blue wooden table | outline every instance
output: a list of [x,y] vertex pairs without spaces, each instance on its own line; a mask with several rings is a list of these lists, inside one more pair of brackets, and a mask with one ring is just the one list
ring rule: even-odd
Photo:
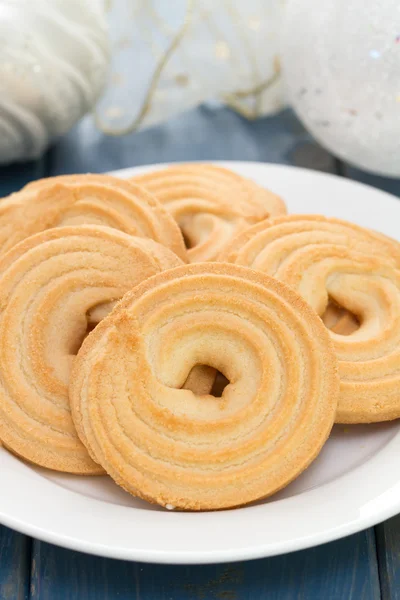
[[[385,523],[342,540],[309,550],[278,557],[242,563],[204,566],[163,566],[108,560],[58,548],[14,532],[0,525],[0,600],[167,600],[400,600],[400,515]],[[38,161],[0,169],[0,197],[16,190],[31,179],[69,172],[99,172],[136,165],[168,161],[203,159],[249,160],[290,164],[334,173],[363,181],[400,195],[400,181],[366,175],[337,161],[313,141],[289,110],[275,117],[249,122],[229,110],[201,107],[158,127],[123,138],[108,138],[96,131],[90,117],[85,118],[77,127]]]

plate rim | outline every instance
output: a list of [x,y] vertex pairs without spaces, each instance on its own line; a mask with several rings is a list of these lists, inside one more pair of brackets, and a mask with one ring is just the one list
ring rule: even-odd
[[[387,496],[385,505],[364,514],[359,514],[357,518],[325,529],[309,536],[305,535],[271,546],[267,543],[238,548],[213,550],[171,551],[152,549],[151,550],[113,546],[70,536],[61,531],[54,531],[43,525],[26,521],[21,516],[4,513],[4,498],[0,494],[0,523],[32,537],[70,549],[100,556],[133,561],[166,564],[212,564],[243,560],[248,560],[277,555],[308,548],[339,539],[357,532],[391,517],[400,511],[400,477],[396,480],[391,479],[394,485],[382,494]],[[169,163],[158,163],[127,168],[109,172],[110,174],[125,178],[132,174],[163,167],[172,164],[198,163],[207,162],[240,170],[249,167],[256,169],[272,169],[301,172],[309,176],[325,179],[341,180],[345,186],[362,188],[373,192],[387,201],[396,203],[396,210],[400,210],[399,199],[394,195],[364,183],[341,177],[337,175],[289,165],[251,161],[212,161],[199,160]],[[350,477],[354,477],[354,473],[350,471],[331,481],[306,491],[298,495],[283,499],[278,502],[296,502],[295,498],[312,498],[322,487],[329,495],[337,486],[339,481],[343,483]],[[371,467],[370,463],[377,460],[382,452],[395,456],[400,450],[400,429],[382,450],[361,464],[357,469],[358,475]],[[202,514],[215,515],[231,514],[236,510],[262,509],[262,505],[220,512],[200,513],[169,513],[172,522],[181,514],[201,516]],[[44,486],[53,489],[56,485],[58,492],[54,492],[55,497],[73,494],[80,499],[81,494],[61,487],[47,479]],[[0,465],[7,462],[4,452],[26,469],[33,470],[1,448],[0,455]],[[93,502],[96,510],[96,503],[106,504],[103,500],[84,497],[88,502]],[[165,515],[164,511],[151,514]]]

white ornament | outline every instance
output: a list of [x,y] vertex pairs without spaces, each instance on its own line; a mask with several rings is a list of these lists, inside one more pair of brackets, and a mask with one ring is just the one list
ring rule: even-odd
[[196,106],[206,101],[217,99],[251,118],[277,112],[284,105],[279,63],[281,25],[284,13],[282,0],[184,0],[169,2],[162,0],[109,0],[109,20],[114,52],[111,83],[98,107],[98,125],[105,132],[116,134],[159,123],[180,112]]
[[77,120],[93,106],[104,86],[109,58],[109,45],[105,19],[97,0],[0,0],[0,163],[36,158],[42,153],[53,139],[69,130]]
[[337,156],[361,168],[385,175],[400,176],[400,4],[398,0],[324,0],[320,2],[313,0],[288,0],[284,35],[283,70],[289,99],[299,117],[320,143]]

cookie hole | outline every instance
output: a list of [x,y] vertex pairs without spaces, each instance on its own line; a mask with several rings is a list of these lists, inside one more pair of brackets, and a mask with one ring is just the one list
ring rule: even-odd
[[90,322],[88,319],[86,328],[79,337],[75,340],[70,352],[71,355],[77,355],[78,352],[87,336],[94,330],[98,323],[99,322]]
[[194,247],[195,245],[194,241],[190,238],[190,236],[186,233],[184,228],[181,226],[180,228],[186,249],[190,249]]
[[212,387],[210,394],[211,395],[217,398],[223,397],[222,396],[223,392],[230,382],[229,381],[220,371],[217,371],[213,386]]
[[[214,236],[219,237],[221,234],[220,230],[223,223],[230,219],[225,219],[222,221],[218,215],[194,211],[190,214],[182,215],[177,220],[185,245],[188,250],[201,246],[209,240],[210,236]],[[231,224],[227,222],[226,226],[231,230]]]
[[94,306],[87,311],[86,315],[86,329],[80,332],[80,333],[73,342],[70,352],[71,355],[77,355],[78,352],[83,343],[86,338],[107,315],[112,309],[116,302],[117,301],[110,301],[108,302],[99,304]]
[[182,389],[188,389],[199,396],[206,395],[210,395],[216,398],[221,398],[224,390],[230,382],[224,375],[223,373],[208,365],[202,364],[198,364],[191,370],[185,383],[182,387]]
[[361,323],[357,315],[356,315],[330,298],[326,309],[324,313],[321,317],[326,327],[331,331],[339,335],[350,335],[359,329]]

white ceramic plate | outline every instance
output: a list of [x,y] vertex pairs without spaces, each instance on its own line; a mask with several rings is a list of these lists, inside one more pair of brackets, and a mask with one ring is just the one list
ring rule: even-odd
[[[17,459],[4,449],[0,449],[1,492],[0,497],[0,522],[27,534],[69,548],[115,558],[165,563],[201,563],[231,561],[268,556],[305,548],[348,535],[385,519],[400,511],[400,422],[365,426],[336,426],[322,452],[308,470],[283,491],[266,501],[244,508],[219,512],[193,513],[168,512],[131,497],[106,477],[88,478],[58,474],[30,466]],[[361,225],[374,228],[394,237],[399,237],[400,203],[396,198],[375,189],[338,177],[290,167],[253,163],[232,163],[227,166],[282,195],[287,202],[290,212],[317,213],[349,219]],[[145,170],[145,168],[124,170],[118,173],[123,178]]]

